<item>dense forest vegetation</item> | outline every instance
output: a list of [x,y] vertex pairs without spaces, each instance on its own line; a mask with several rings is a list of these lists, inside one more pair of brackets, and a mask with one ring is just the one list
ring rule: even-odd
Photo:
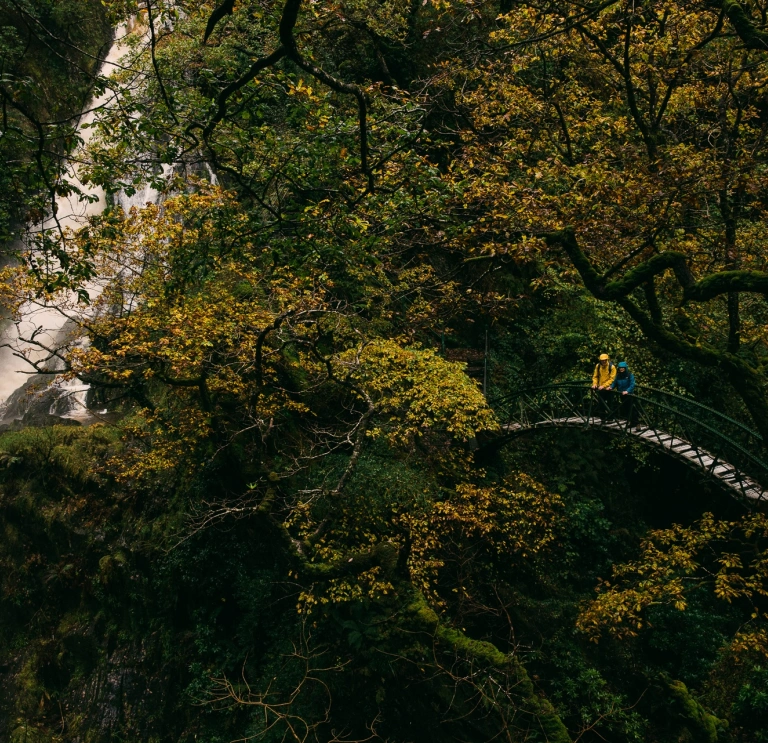
[[41,216],[51,210],[53,196],[62,190],[62,184],[58,177],[67,153],[73,147],[77,120],[94,92],[95,79],[100,62],[111,41],[111,25],[105,6],[94,0],[73,0],[69,2],[16,2],[3,0],[0,4],[0,102],[2,106],[2,135],[0,139],[0,155],[3,165],[0,175],[0,240],[5,247],[18,237],[24,223],[39,221]]
[[[0,0],[0,235],[9,264],[2,273],[2,303],[13,320],[30,300],[51,302],[71,319],[55,342],[30,333],[30,371],[88,382],[92,407],[110,413],[88,426],[4,424],[0,439],[0,739],[16,743],[223,743],[234,740],[403,743],[432,741],[768,743],[768,519],[669,457],[596,430],[544,430],[488,450],[501,425],[494,402],[514,389],[588,377],[600,352],[629,363],[640,384],[693,397],[768,436],[768,250],[764,241],[768,201],[768,5],[722,0],[570,1],[394,0],[178,1]],[[77,158],[83,179],[104,189],[111,205],[77,229],[31,229],[56,210],[56,197],[89,192],[61,177],[66,157]],[[77,114],[107,88],[117,93],[97,114],[85,151]],[[110,78],[98,73],[114,28],[125,54]],[[123,209],[149,185],[161,197]],[[475,366],[485,361],[485,396]]]

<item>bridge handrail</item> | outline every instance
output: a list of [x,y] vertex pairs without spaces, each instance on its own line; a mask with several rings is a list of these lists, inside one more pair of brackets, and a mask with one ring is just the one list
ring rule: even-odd
[[697,400],[674,393],[650,387],[637,385],[639,389],[646,390],[668,397],[683,401],[688,405],[692,405],[708,412],[723,420],[724,420],[740,429],[745,433],[756,439],[763,444],[762,436],[742,423],[715,409],[705,405]]
[[[660,400],[633,393],[636,400],[667,412],[673,416],[691,422],[701,431],[726,444],[732,452],[741,456],[747,462],[768,474],[768,463],[723,432],[687,412],[674,407]],[[748,435],[762,450],[763,439],[758,434],[737,421],[697,401],[664,391],[646,387],[639,387],[640,391],[647,390],[664,398],[671,398],[694,406],[722,421],[736,426],[740,433]],[[545,390],[572,389],[588,392],[591,387],[589,380],[559,382],[517,390],[493,401],[493,405],[502,405],[524,395],[529,395],[535,397],[537,393]]]
[[[570,380],[518,389],[489,401],[500,420],[506,417],[506,436],[513,437],[520,432],[550,425],[570,425],[581,421],[584,427],[593,427],[612,433],[637,436],[647,444],[660,445],[690,464],[694,462],[748,502],[765,501],[768,494],[768,463],[761,458],[767,454],[762,437],[743,424],[695,400],[654,388],[640,387],[630,397],[636,402],[628,407],[601,397],[591,390],[591,380]],[[648,439],[648,431],[655,434]],[[623,420],[626,425],[615,425]],[[675,442],[683,442],[682,448]],[[716,465],[728,465],[725,469]]]
[[[762,436],[740,422],[721,412],[709,407],[694,399],[663,390],[637,384],[636,389],[649,391],[665,396],[674,398],[699,408],[722,419],[735,426],[761,443],[763,443]],[[548,388],[584,385],[591,388],[590,380],[574,380],[570,381],[555,382],[547,385],[539,385],[514,391],[497,399],[499,403],[525,393]],[[654,404],[660,404],[639,395],[635,395],[638,399],[643,399]],[[668,409],[679,412],[673,408]]]

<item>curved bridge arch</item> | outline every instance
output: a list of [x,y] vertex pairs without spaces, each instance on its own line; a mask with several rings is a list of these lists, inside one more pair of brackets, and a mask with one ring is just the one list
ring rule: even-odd
[[588,382],[566,382],[518,391],[493,402],[504,433],[491,445],[498,446],[512,438],[537,429],[566,427],[599,430],[612,434],[629,437],[645,445],[661,450],[710,477],[750,507],[768,500],[768,460],[762,438],[742,424],[692,399],[650,388],[638,388],[639,393],[627,397],[622,408],[620,396],[616,393],[600,396],[592,390]]

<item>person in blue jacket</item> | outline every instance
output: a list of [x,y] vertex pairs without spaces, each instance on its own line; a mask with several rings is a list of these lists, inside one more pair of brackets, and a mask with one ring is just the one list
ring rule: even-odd
[[610,388],[612,390],[619,393],[621,397],[620,416],[628,421],[628,426],[634,426],[633,408],[631,396],[635,389],[635,378],[632,372],[630,371],[627,363],[622,361],[618,363],[616,371],[616,377]]

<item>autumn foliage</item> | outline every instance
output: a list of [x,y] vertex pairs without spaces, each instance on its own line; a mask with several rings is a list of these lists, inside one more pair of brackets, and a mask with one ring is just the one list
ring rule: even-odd
[[[641,384],[664,386],[721,408],[768,439],[765,222],[768,200],[765,8],[731,2],[407,2],[160,2],[103,4],[116,20],[130,18],[121,67],[97,85],[118,94],[97,113],[88,150],[76,151],[76,122],[41,123],[23,108],[22,83],[0,77],[4,121],[39,155],[39,199],[52,201],[66,186],[44,156],[50,126],[64,127],[84,179],[104,189],[108,208],[73,229],[39,230],[3,274],[2,300],[22,337],[15,349],[41,377],[89,384],[92,407],[108,410],[105,426],[8,431],[0,440],[1,608],[23,630],[0,628],[8,651],[10,740],[181,740],[408,741],[412,740],[621,741],[767,740],[766,706],[752,692],[767,656],[768,529],[764,514],[731,515],[721,501],[624,440],[613,445],[582,431],[502,447],[511,432],[494,413],[495,400],[509,389],[582,377],[598,351],[628,356]],[[110,664],[179,680],[164,711],[143,697],[125,709],[153,708],[151,724],[132,730],[132,713],[97,733],[73,701]],[[22,321],[29,306],[55,307],[68,321],[55,339]],[[666,483],[685,504],[668,523],[660,513]],[[154,720],[182,719],[173,731]]]

